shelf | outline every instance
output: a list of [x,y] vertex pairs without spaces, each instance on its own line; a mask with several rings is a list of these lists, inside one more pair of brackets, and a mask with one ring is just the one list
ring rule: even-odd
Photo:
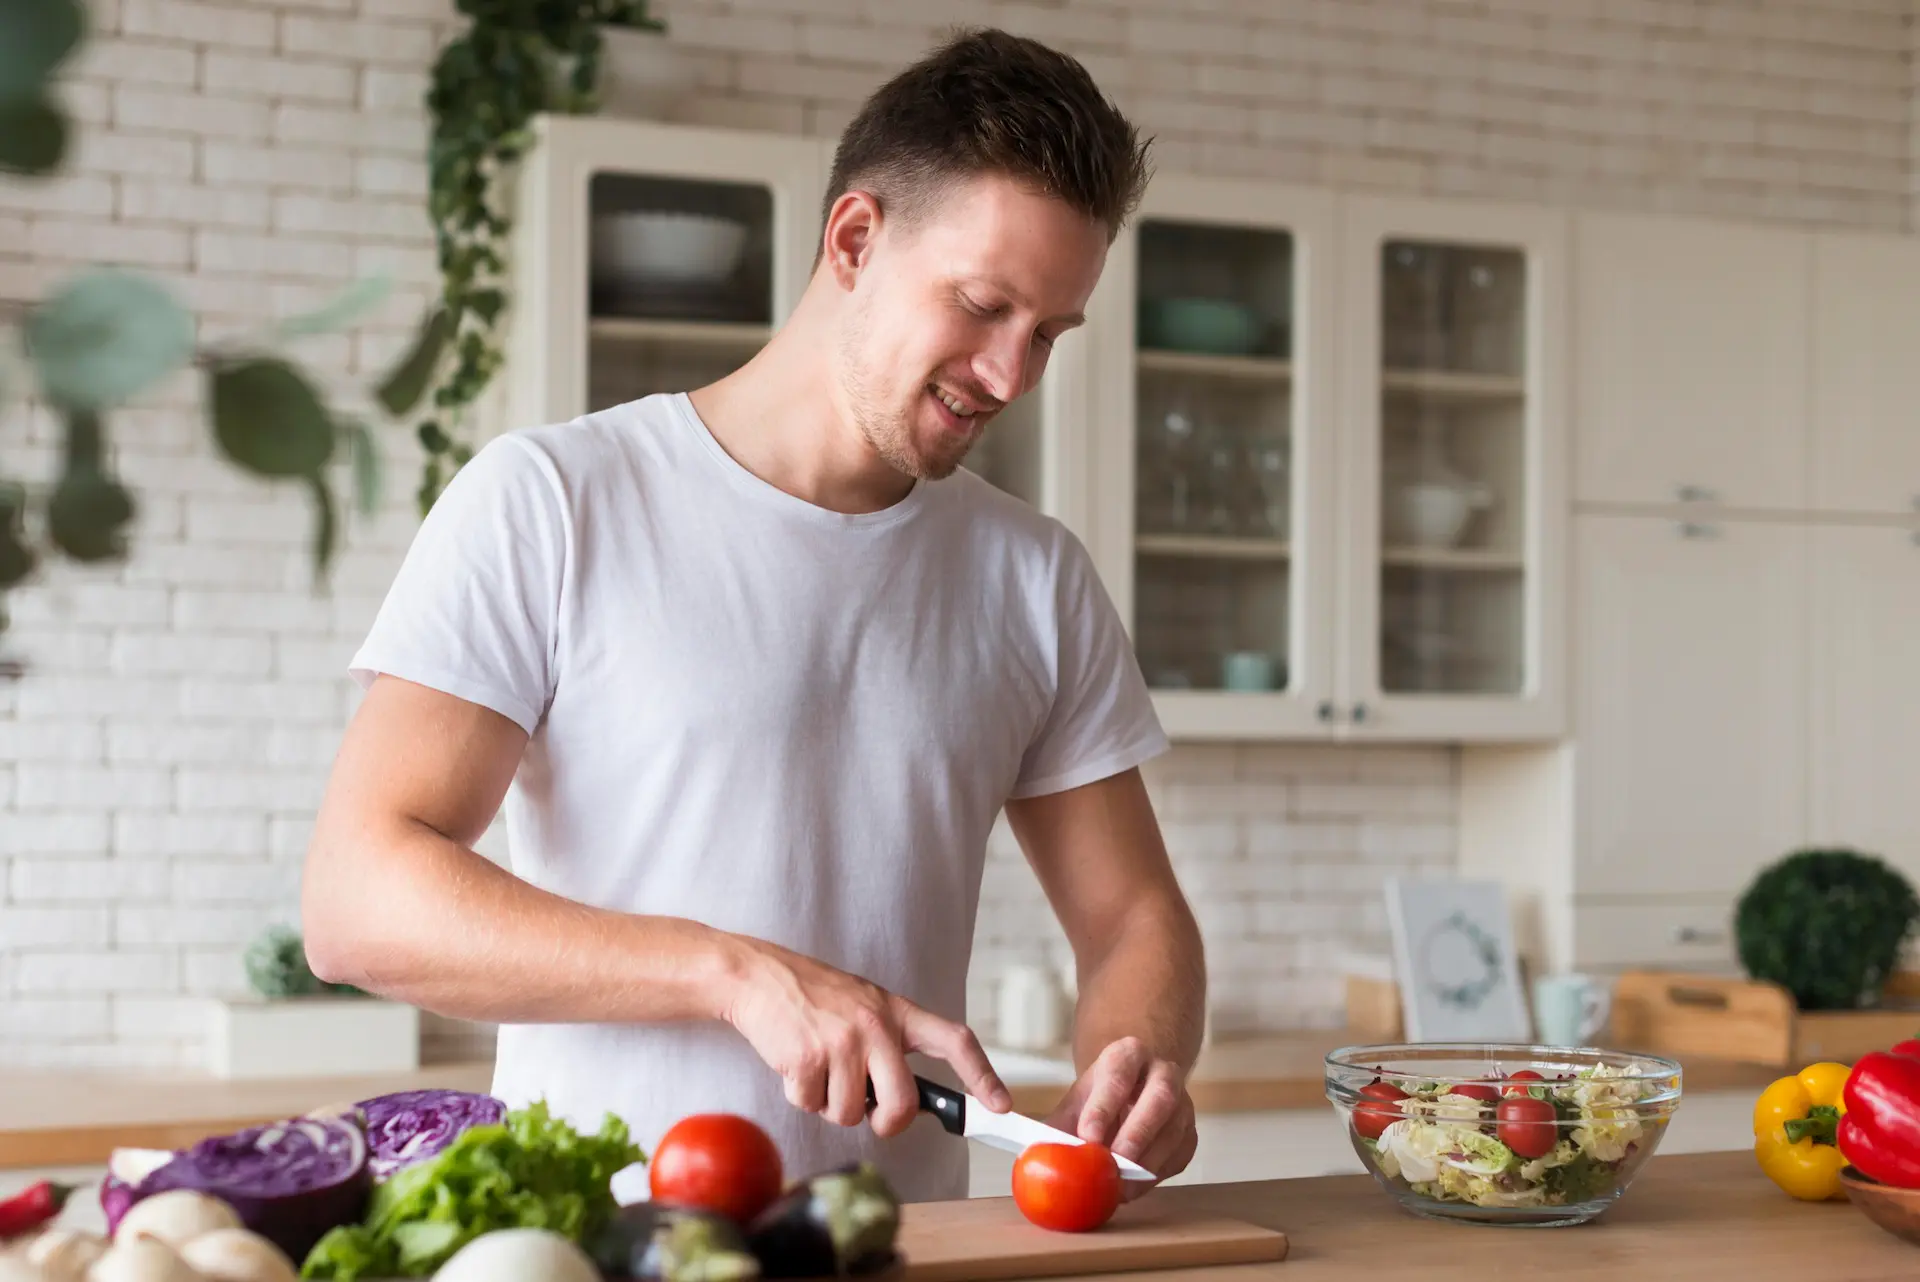
[[656,342],[723,347],[760,347],[768,341],[773,331],[769,326],[752,324],[615,317],[595,317],[589,322],[593,339],[623,342]]
[[1137,367],[1144,372],[1191,375],[1266,382],[1285,382],[1292,378],[1292,367],[1289,361],[1270,357],[1217,355],[1155,349],[1142,349],[1137,352]]
[[1431,548],[1404,546],[1383,549],[1382,562],[1388,567],[1473,572],[1518,572],[1524,570],[1524,560],[1518,555],[1494,550]]
[[1284,561],[1290,558],[1290,545],[1284,540],[1249,537],[1153,534],[1136,536],[1135,545],[1138,554],[1164,557],[1261,561]]
[[1515,376],[1474,374],[1441,370],[1389,369],[1383,371],[1381,378],[1383,390],[1390,395],[1420,396],[1432,399],[1464,402],[1522,400],[1526,392],[1525,379]]

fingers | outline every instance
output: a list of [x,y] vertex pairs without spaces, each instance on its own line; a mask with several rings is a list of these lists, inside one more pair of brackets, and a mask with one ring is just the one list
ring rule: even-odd
[[882,1139],[903,1132],[916,1118],[918,1111],[918,1090],[907,1062],[897,1045],[890,1041],[873,1048],[866,1068],[872,1080],[874,1104],[871,1119],[872,1128]]
[[1178,1083],[1173,1066],[1164,1061],[1150,1061],[1143,1084],[1118,1129],[1110,1146],[1114,1152],[1156,1170],[1145,1161],[1144,1155],[1160,1136],[1179,1110],[1184,1094]]
[[1085,1076],[1090,1080],[1087,1096],[1079,1116],[1077,1133],[1081,1139],[1111,1147],[1118,1124],[1127,1111],[1151,1058],[1143,1043],[1134,1038],[1124,1038],[1113,1043],[1098,1057]]
[[[1193,1105],[1185,1091],[1181,1091],[1178,1105],[1165,1127],[1147,1145],[1144,1153],[1135,1159],[1163,1181],[1179,1174],[1187,1168],[1196,1153],[1198,1140]],[[1141,1181],[1127,1181],[1123,1187],[1123,1196],[1130,1200],[1149,1191],[1157,1185]]]
[[895,1005],[907,1049],[933,1054],[953,1067],[967,1092],[996,1112],[1006,1112],[1012,1108],[1011,1095],[994,1070],[974,1034],[965,1025],[944,1019],[901,998],[895,998]]

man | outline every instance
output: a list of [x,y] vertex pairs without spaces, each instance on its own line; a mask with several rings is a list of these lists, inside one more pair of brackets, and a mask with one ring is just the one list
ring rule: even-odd
[[[1076,62],[1032,42],[990,32],[958,37],[877,91],[839,143],[814,277],[789,320],[741,371],[687,395],[659,395],[493,440],[458,475],[425,521],[351,670],[367,692],[342,744],[313,838],[303,893],[306,942],[316,972],[454,1016],[502,1023],[494,1090],[513,1104],[536,1098],[588,1126],[615,1110],[648,1148],[678,1117],[711,1110],[747,1114],[772,1133],[791,1174],[870,1157],[909,1199],[965,1196],[968,1146],[916,1117],[909,1053],[939,1061],[996,1111],[1010,1101],[962,1018],[987,834],[1002,807],[1071,942],[1077,963],[1076,1084],[1052,1120],[1168,1176],[1191,1161],[1196,1130],[1184,1083],[1199,1044],[1205,972],[1199,935],[1168,862],[1137,767],[1167,746],[1122,626],[1081,545],[1063,528],[959,467],[999,410],[1034,387],[1059,336],[1080,322],[1112,241],[1145,186],[1144,146]],[[505,796],[512,875],[471,851]]]

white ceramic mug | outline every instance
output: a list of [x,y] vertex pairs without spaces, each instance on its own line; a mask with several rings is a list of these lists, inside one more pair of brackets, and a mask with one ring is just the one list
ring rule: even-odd
[[1560,1047],[1585,1046],[1605,1027],[1610,1012],[1611,996],[1610,986],[1600,979],[1582,974],[1565,974],[1538,978],[1534,984],[1534,1014],[1538,1040],[1544,1045]]

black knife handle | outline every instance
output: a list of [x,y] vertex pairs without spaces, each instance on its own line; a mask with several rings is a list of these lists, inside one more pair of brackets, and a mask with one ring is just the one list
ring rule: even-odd
[[[963,1136],[965,1132],[965,1095],[915,1074],[919,1110],[934,1115],[942,1128],[952,1135]],[[873,1084],[870,1077],[867,1082],[866,1101],[869,1109],[878,1103]]]

